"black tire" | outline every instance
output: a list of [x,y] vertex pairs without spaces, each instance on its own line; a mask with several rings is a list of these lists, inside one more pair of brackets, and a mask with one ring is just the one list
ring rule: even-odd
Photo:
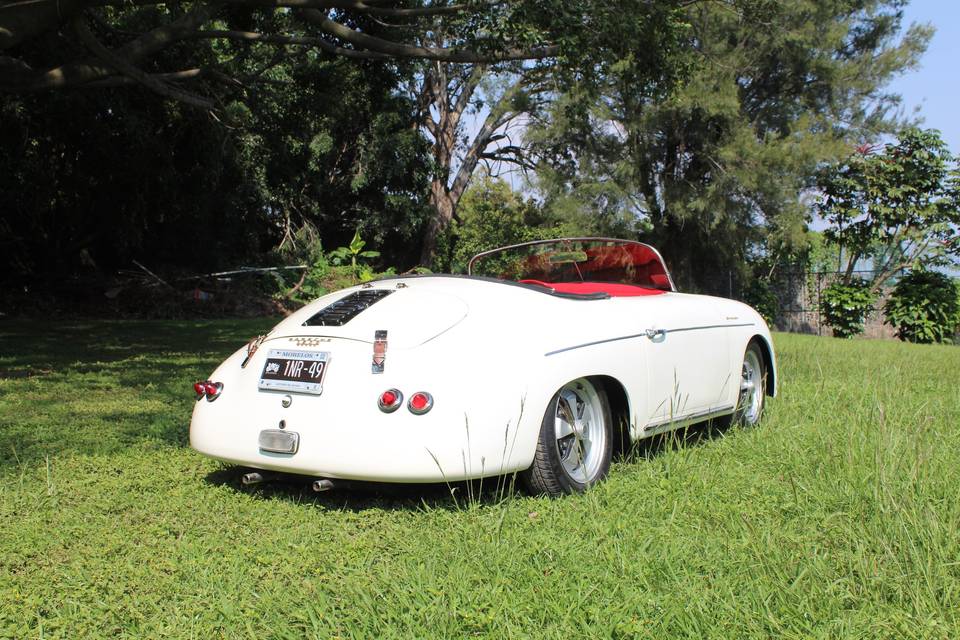
[[738,426],[749,427],[755,426],[761,422],[765,405],[767,378],[766,362],[761,347],[755,339],[747,345],[741,370],[741,387],[738,397],[737,407],[733,415],[733,423]]
[[[527,488],[533,494],[555,497],[573,493],[580,493],[603,479],[609,471],[612,457],[613,433],[609,400],[602,386],[583,378],[569,382],[555,393],[549,402],[542,421],[533,462],[529,468],[519,475]],[[573,429],[571,434],[563,436],[558,435],[568,414],[580,423],[580,430]],[[573,416],[568,410],[577,411],[583,419]],[[578,409],[571,409],[571,397]]]

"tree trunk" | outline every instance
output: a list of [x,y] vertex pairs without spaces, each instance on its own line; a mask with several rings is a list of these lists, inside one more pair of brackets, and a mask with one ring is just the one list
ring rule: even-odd
[[[507,134],[495,135],[524,112],[512,109],[512,100],[520,90],[530,90],[531,85],[520,78],[489,106],[489,111],[480,129],[471,140],[467,137],[460,140],[462,118],[488,69],[484,63],[454,70],[447,65],[437,63],[427,74],[417,93],[421,125],[433,138],[432,150],[435,174],[431,187],[430,202],[432,213],[422,240],[420,264],[427,267],[433,264],[440,236],[456,217],[457,206],[468,186],[475,170],[482,158],[524,166],[524,159],[516,146],[510,145],[507,152],[499,154],[489,148],[497,141],[508,138]],[[462,151],[459,166],[453,171],[458,145]]]
[[430,202],[433,214],[430,218],[423,239],[420,261],[420,265],[429,267],[433,261],[437,247],[438,238],[446,230],[453,218],[456,206],[454,199],[447,188],[444,179],[434,178],[431,188]]

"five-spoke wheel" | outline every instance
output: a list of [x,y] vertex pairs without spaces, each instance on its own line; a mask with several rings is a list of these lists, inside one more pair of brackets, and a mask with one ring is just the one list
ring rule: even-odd
[[534,493],[552,495],[580,492],[604,477],[610,468],[612,445],[611,416],[607,397],[602,387],[584,377],[565,384],[551,399],[542,422],[533,465],[522,475],[525,482]]

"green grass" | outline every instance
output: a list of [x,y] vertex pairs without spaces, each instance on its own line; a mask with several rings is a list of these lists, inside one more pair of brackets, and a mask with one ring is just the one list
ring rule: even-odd
[[0,638],[163,637],[190,638],[423,637],[956,638],[960,630],[960,348],[777,335],[783,395],[771,403],[763,426],[679,446],[654,447],[615,466],[608,481],[585,495],[553,500],[516,495],[454,501],[442,492],[409,489],[395,496],[338,491],[317,495],[297,484],[242,490],[234,472],[186,447],[192,397],[189,385],[270,321],[30,323],[0,323]]

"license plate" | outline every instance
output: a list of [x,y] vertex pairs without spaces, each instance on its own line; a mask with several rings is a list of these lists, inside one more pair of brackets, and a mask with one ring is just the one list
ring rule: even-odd
[[320,352],[282,349],[270,349],[259,382],[259,389],[300,392],[318,395],[322,393],[322,384],[330,359],[330,354],[326,352]]
[[281,430],[262,430],[259,435],[259,448],[263,451],[287,454],[296,454],[299,444],[299,433]]

